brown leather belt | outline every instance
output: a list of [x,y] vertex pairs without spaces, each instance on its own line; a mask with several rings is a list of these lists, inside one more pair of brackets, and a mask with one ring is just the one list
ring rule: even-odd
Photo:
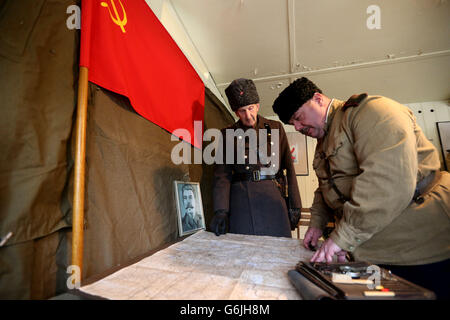
[[263,180],[270,180],[275,179],[279,177],[279,175],[265,175],[261,174],[259,170],[257,170],[247,173],[234,173],[232,176],[232,183],[234,182],[247,181],[251,181],[255,182]]
[[438,181],[440,179],[441,173],[440,171],[432,171],[430,174],[417,183],[417,184],[414,195],[412,200],[417,203],[420,204],[424,202],[424,198],[422,196],[428,192]]

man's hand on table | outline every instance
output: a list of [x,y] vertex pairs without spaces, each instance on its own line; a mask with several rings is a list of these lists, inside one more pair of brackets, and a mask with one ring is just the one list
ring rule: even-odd
[[[346,262],[346,251],[342,250],[339,246],[335,244],[333,240],[329,237],[322,245],[318,251],[316,251],[310,261],[313,262],[326,262],[331,263],[334,255],[337,255],[338,262]],[[309,227],[305,235],[303,242],[304,247],[308,249],[312,249],[317,247],[318,241],[322,234],[322,230],[314,227]]]
[[221,210],[217,212],[216,212],[211,221],[210,226],[211,230],[218,236],[221,234],[225,234],[227,233],[228,225],[228,216],[227,212]]
[[318,243],[318,239],[322,236],[322,230],[319,229],[314,227],[309,227],[305,235],[303,242],[304,247],[311,250],[312,248],[316,248]]
[[325,262],[329,263],[333,262],[333,257],[336,253],[338,262],[345,262],[346,260],[346,251],[343,250],[336,244],[334,242],[331,238],[328,238],[322,245],[318,251],[314,254],[310,261],[313,262]]

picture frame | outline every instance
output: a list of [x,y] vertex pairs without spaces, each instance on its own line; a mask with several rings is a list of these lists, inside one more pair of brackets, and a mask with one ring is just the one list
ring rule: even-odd
[[441,150],[445,169],[447,171],[449,171],[450,167],[450,121],[444,121],[440,122],[436,122],[438,134],[441,146]]
[[205,219],[203,209],[200,186],[199,182],[174,181],[174,187],[176,202],[178,225],[179,237],[194,233],[199,230],[205,229]]
[[305,176],[309,175],[308,161],[307,146],[307,137],[299,132],[286,132],[287,137],[290,149],[296,175],[301,176]]

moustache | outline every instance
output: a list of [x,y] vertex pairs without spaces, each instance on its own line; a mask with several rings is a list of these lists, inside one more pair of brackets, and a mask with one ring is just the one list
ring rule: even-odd
[[311,127],[305,127],[301,129],[300,132],[305,135],[307,135],[308,132]]

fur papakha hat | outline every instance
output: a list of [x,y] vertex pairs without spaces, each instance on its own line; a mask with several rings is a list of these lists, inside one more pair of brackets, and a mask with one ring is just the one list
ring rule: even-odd
[[255,104],[259,103],[259,97],[257,92],[256,87],[253,81],[249,79],[240,78],[232,81],[231,83],[225,90],[230,106],[233,111],[237,111],[240,108],[251,104]]
[[306,102],[313,97],[316,92],[322,93],[321,89],[317,87],[314,83],[305,77],[297,79],[282,91],[276,99],[273,104],[272,109],[278,116],[283,123],[288,124],[293,114]]

